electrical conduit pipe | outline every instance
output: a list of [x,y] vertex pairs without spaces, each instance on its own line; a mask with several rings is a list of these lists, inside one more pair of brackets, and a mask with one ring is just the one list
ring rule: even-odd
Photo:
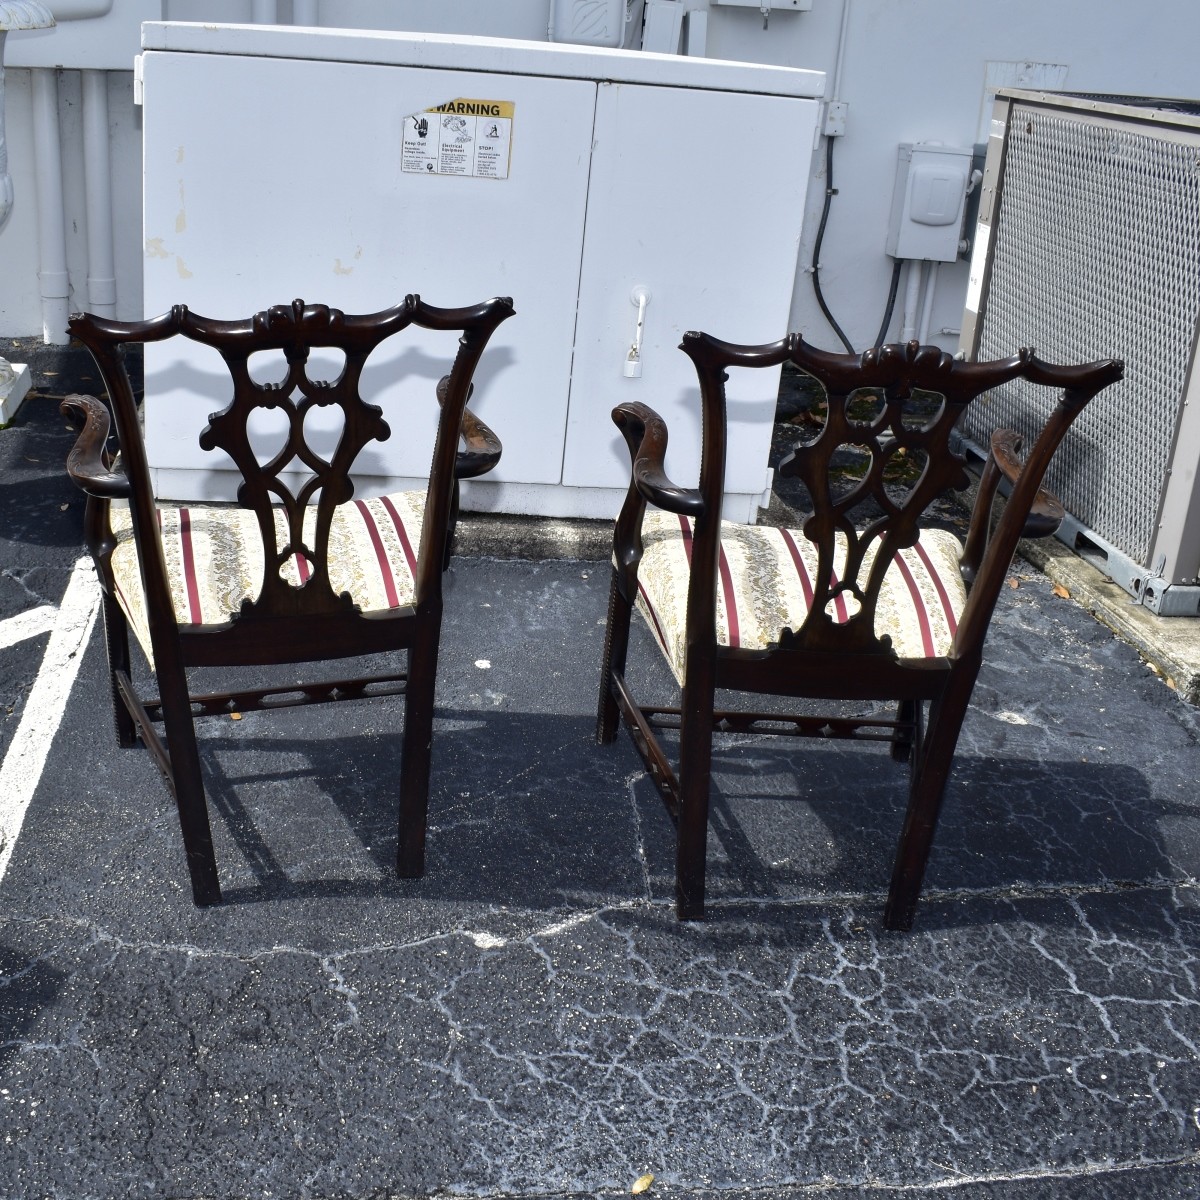
[[105,71],[86,69],[81,72],[82,83],[86,221],[88,249],[88,293],[90,310],[98,315],[112,318],[116,316],[116,291],[109,133],[108,78]]
[[43,317],[43,339],[46,344],[69,344],[69,278],[67,268],[60,132],[59,127],[57,70],[49,68],[36,68],[31,71],[33,90],[33,123],[35,150],[35,167],[39,212],[39,278]]
[[[4,80],[3,58],[7,35],[10,30],[52,27],[55,19],[45,6],[32,0],[0,3],[0,231],[2,231],[11,213],[14,200],[14,189],[8,169],[8,157],[5,127]],[[0,356],[0,423],[11,420],[29,388],[30,380],[28,368],[23,365],[14,366]]]

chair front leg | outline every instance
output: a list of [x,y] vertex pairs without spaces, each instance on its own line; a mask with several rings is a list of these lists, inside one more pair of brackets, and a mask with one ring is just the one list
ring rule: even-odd
[[440,612],[418,636],[409,652],[408,677],[405,693],[405,709],[401,759],[401,777],[397,857],[397,873],[400,878],[420,878],[424,871],[427,816],[431,768],[432,726],[440,624]]
[[702,697],[698,707],[693,707],[694,697],[684,696],[680,741],[679,793],[680,809],[677,832],[676,881],[676,911],[679,920],[703,920],[705,909],[706,868],[711,775],[713,694],[709,689],[706,701]]
[[897,705],[896,718],[898,726],[890,747],[890,753],[893,760],[902,763],[910,761],[917,738],[917,723],[920,713],[919,702],[910,700],[902,700]]
[[102,610],[105,634],[110,689],[115,729],[118,745],[122,748],[131,748],[137,743],[137,727],[116,684],[118,672],[130,676],[129,630],[125,616],[119,605],[112,596],[105,591],[102,595]]
[[911,929],[957,743],[978,668],[968,669],[961,664],[958,673],[951,681],[945,693],[931,705],[928,727],[914,767],[906,816],[900,839],[884,915],[885,927],[891,930],[906,931]]
[[159,667],[160,696],[172,787],[178,813],[195,905],[202,907],[219,904],[222,899],[187,685],[183,668],[169,669],[160,660]]
[[623,674],[625,670],[633,605],[622,593],[619,570],[614,566],[612,573],[599,694],[596,739],[598,744],[609,744],[616,738],[619,728],[619,708],[612,689],[613,671]]

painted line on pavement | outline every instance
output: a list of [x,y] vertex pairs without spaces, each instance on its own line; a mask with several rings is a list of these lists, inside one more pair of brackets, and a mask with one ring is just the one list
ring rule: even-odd
[[0,621],[0,651],[27,639],[38,636],[52,629],[59,609],[51,605],[43,605]]
[[[0,766],[0,880],[4,877],[28,808],[40,780],[50,748],[62,718],[93,627],[100,602],[100,592],[90,557],[77,560],[52,626],[45,654],[21,715],[19,725]],[[23,635],[27,637],[45,630],[35,628],[47,606],[25,613],[26,623],[13,625],[22,618],[10,618],[0,630],[0,645],[9,629],[35,629]]]

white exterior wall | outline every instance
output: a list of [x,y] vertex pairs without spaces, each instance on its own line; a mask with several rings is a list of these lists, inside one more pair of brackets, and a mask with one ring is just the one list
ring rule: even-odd
[[[1160,0],[1149,6],[1102,0],[814,0],[811,12],[774,11],[765,31],[758,10],[683,0],[689,9],[708,10],[707,55],[835,72],[843,2],[850,5],[839,98],[850,105],[845,135],[835,145],[835,196],[822,251],[822,285],[831,308],[857,349],[872,343],[883,314],[892,263],[884,251],[898,143],[934,140],[967,147],[978,141],[988,63],[1053,64],[1067,69],[1061,86],[1074,90],[1194,97],[1200,94],[1193,58],[1200,35],[1200,6],[1193,0]],[[68,23],[45,33],[12,33],[7,40],[8,139],[16,199],[11,220],[0,236],[0,337],[40,334],[42,323],[37,287],[37,221],[28,66],[62,65],[60,96],[72,309],[88,307],[78,75],[74,68],[130,65],[138,47],[138,22],[151,18],[247,21],[253,0],[114,0],[109,17]],[[319,0],[320,24],[544,38],[550,0]],[[140,114],[133,106],[131,72],[114,70],[109,79],[119,317],[141,316]],[[824,154],[818,149],[808,197],[797,197],[807,214],[791,323],[819,345],[837,349],[839,344],[816,306],[807,269],[824,195]],[[952,349],[961,320],[967,268],[964,262],[940,267],[930,338]],[[903,281],[889,333],[898,335],[904,296]],[[279,20],[291,20],[292,0],[277,0]],[[796,154],[814,154],[811,145],[796,145]],[[763,341],[784,331],[762,330]],[[254,136],[248,113],[244,136]]]

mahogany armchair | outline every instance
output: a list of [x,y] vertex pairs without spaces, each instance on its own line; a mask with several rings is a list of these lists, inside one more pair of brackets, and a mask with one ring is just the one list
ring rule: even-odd
[[[443,602],[441,576],[450,551],[460,478],[484,474],[500,459],[501,443],[466,407],[477,362],[494,330],[514,312],[506,297],[459,309],[435,308],[410,295],[400,305],[372,315],[354,315],[297,300],[233,322],[204,318],[181,306],[145,322],[119,322],[85,314],[73,316],[70,330],[93,354],[109,396],[119,449],[111,452],[109,408],[92,396],[70,395],[62,409],[85,422],[66,469],[87,495],[84,532],[100,578],[117,741],[124,748],[143,741],[156,762],[177,805],[194,901],[201,906],[221,900],[193,717],[397,694],[405,695],[399,805],[398,874],[415,878],[423,869],[435,680]],[[199,444],[226,452],[241,474],[237,505],[180,505],[155,501],[136,402],[121,347],[182,337],[216,349],[229,373],[229,405],[210,417]],[[461,334],[451,368],[436,389],[441,406],[427,489],[357,500],[350,472],[361,449],[391,436],[380,407],[364,401],[359,390],[368,359],[381,344],[413,327]],[[201,694],[189,690],[188,669],[304,663],[406,649],[407,671]],[[262,408],[282,413],[287,427],[279,450],[261,464],[246,425]],[[306,417],[316,409],[340,409],[342,424],[333,451],[324,458],[306,442]],[[130,676],[130,629],[156,675],[159,697],[140,697]],[[273,351],[287,360],[278,383],[258,383],[251,377],[251,355]],[[310,377],[310,352],[320,349],[345,359],[335,380]]]
[[[894,758],[910,764],[910,792],[884,916],[888,928],[910,929],[955,748],[981,662],[985,633],[1019,538],[1053,533],[1064,513],[1040,482],[1071,422],[1096,393],[1123,376],[1117,360],[1070,367],[1045,364],[1029,349],[1003,362],[967,363],[915,342],[849,355],[822,353],[794,334],[770,345],[727,344],[703,333],[687,333],[680,347],[692,360],[700,381],[702,456],[697,488],[678,487],[664,473],[667,426],[648,406],[622,403],[612,413],[631,453],[632,480],[614,532],[613,570],[599,702],[597,741],[612,742],[622,718],[677,829],[676,902],[680,919],[703,917],[712,738],[720,732],[765,733],[886,742]],[[816,437],[786,458],[777,471],[802,481],[811,502],[811,514],[796,531],[721,522],[726,436],[724,384],[728,367],[772,368],[787,361],[817,380],[826,395],[827,413]],[[981,479],[964,548],[950,531],[922,527],[922,516],[938,494],[968,485],[965,460],[951,445],[951,432],[968,405],[990,390],[1018,379],[1028,388],[1063,390],[1022,464],[1017,435],[997,430]],[[633,607],[642,611],[682,690],[679,707],[644,706],[635,699],[624,675]],[[827,702],[858,701],[867,709],[862,717],[715,710],[716,689]],[[679,731],[677,774],[655,733],[664,728]],[[1007,480],[1008,499],[994,531],[990,524],[1000,479]],[[855,447],[865,462],[847,475],[844,447]]]

